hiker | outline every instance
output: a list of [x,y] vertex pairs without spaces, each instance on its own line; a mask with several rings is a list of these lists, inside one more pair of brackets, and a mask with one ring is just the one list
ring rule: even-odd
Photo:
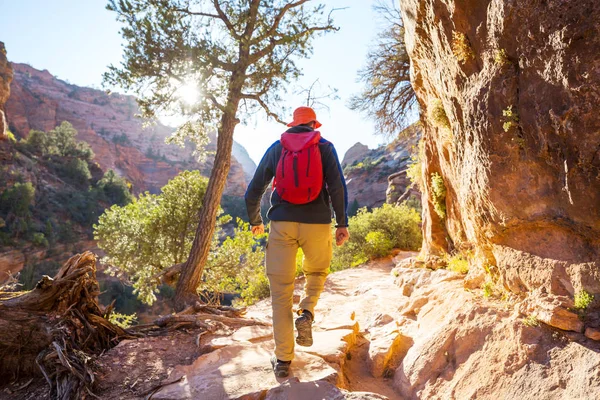
[[300,247],[304,254],[303,270],[305,277],[304,297],[300,301],[295,324],[297,331],[296,344],[303,346],[312,346],[312,326],[314,319],[314,309],[324,286],[332,257],[331,208],[333,208],[337,228],[335,234],[336,245],[340,246],[349,239],[347,211],[347,193],[343,173],[333,144],[323,139],[317,129],[321,126],[313,109],[308,107],[299,107],[294,112],[292,122],[287,125],[289,129],[267,151],[260,162],[245,195],[246,204],[252,231],[256,235],[265,233],[260,211],[260,202],[265,191],[274,178],[271,205],[267,215],[271,222],[266,252],[266,270],[270,285],[272,304],[275,353],[271,361],[276,377],[288,377],[291,362],[294,358],[293,299],[297,252]]

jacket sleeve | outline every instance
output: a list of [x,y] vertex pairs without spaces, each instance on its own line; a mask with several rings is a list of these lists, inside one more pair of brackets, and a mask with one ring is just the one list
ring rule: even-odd
[[245,194],[245,201],[250,224],[252,226],[257,226],[263,223],[260,211],[260,205],[262,197],[274,177],[274,172],[272,169],[272,159],[275,152],[275,147],[280,142],[276,142],[266,152],[259,164],[249,185]]
[[342,169],[335,149],[333,144],[329,144],[330,153],[325,158],[325,178],[329,195],[331,199],[336,221],[336,228],[348,227],[348,218],[347,214],[348,204],[348,198],[346,184]]

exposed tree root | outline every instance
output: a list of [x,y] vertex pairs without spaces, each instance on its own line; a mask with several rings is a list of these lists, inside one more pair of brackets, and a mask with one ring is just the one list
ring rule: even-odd
[[51,388],[51,397],[59,399],[69,399],[93,397],[94,374],[91,367],[91,357],[117,344],[121,339],[134,337],[129,333],[107,321],[107,314],[97,302],[98,288],[96,277],[95,255],[89,251],[68,260],[53,279],[45,275],[33,290],[28,292],[0,292],[0,376],[13,377],[42,373]]
[[53,279],[45,275],[31,292],[0,291],[0,378],[12,378],[42,374],[50,387],[51,397],[63,400],[96,397],[93,393],[95,377],[92,367],[93,357],[114,346],[122,339],[133,339],[141,336],[166,334],[177,329],[199,329],[201,333],[231,331],[237,327],[266,324],[259,321],[243,318],[245,310],[232,307],[205,305],[198,302],[179,313],[163,316],[150,325],[141,325],[125,330],[109,322],[108,318],[113,309],[112,305],[105,308],[98,304],[97,296],[99,292],[96,274],[96,256],[89,251],[68,260]]

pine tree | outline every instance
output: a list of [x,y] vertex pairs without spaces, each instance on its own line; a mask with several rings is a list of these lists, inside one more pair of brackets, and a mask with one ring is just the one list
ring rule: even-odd
[[[294,62],[294,57],[306,57],[312,53],[311,41],[317,34],[335,30],[330,14],[325,16],[324,4],[307,7],[308,0],[285,1],[281,0],[233,0],[225,2],[216,0],[110,0],[107,8],[118,13],[118,20],[125,24],[121,32],[126,42],[125,59],[119,67],[111,66],[105,77],[105,83],[119,86],[138,94],[140,107],[145,117],[152,117],[165,112],[186,114],[190,119],[176,133],[174,140],[180,142],[189,139],[198,144],[206,143],[209,131],[217,129],[217,149],[204,201],[199,213],[200,219],[191,251],[183,267],[176,291],[175,304],[178,309],[197,300],[196,290],[201,280],[204,266],[208,257],[218,209],[230,166],[234,129],[244,116],[262,110],[270,117],[283,123],[273,106],[280,102],[280,88],[302,74]],[[181,92],[191,88],[199,91],[198,98],[182,100]]]

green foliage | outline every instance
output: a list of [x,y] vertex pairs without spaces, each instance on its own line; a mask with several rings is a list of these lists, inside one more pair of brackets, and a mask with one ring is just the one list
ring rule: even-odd
[[392,239],[386,236],[386,233],[379,231],[372,231],[367,234],[365,238],[365,245],[366,243],[365,254],[370,258],[376,258],[385,256],[391,253],[391,251],[393,248],[394,244]]
[[575,309],[583,311],[583,310],[587,309],[594,299],[594,296],[584,290],[580,290],[582,291],[577,292],[574,297],[574,305]]
[[238,217],[246,221],[248,218],[245,202],[244,198],[239,196],[227,195],[223,195],[221,201],[221,206],[225,214],[230,215],[236,221]]
[[73,184],[80,187],[84,187],[88,185],[91,178],[91,173],[89,169],[87,161],[79,158],[72,158],[67,160],[64,164],[57,164],[57,172],[59,172],[59,175]]
[[439,128],[447,130],[451,130],[451,126],[450,122],[448,118],[442,102],[440,99],[435,99],[430,102],[429,108],[429,119],[432,121],[433,125]]
[[[294,62],[295,57],[308,57],[312,52],[312,39],[320,33],[336,30],[330,17],[324,20],[324,5],[302,2],[287,3],[273,0],[254,2],[235,0],[224,2],[182,2],[178,0],[151,1],[143,0],[110,0],[106,9],[116,12],[118,21],[124,25],[121,31],[125,44],[124,59],[119,67],[111,66],[104,76],[105,82],[137,94],[143,116],[151,118],[164,111],[191,116],[190,120],[174,134],[173,143],[183,144],[187,138],[200,147],[206,143],[207,133],[218,124],[224,112],[241,118],[280,103],[279,91],[284,85],[300,76],[301,72]],[[195,98],[179,95],[190,88],[203,88]],[[246,106],[243,114],[238,112],[237,103],[242,97]],[[266,114],[270,117],[276,115],[269,110]],[[227,104],[225,99],[237,99]]]
[[87,143],[76,140],[77,130],[68,122],[64,121],[57,127],[47,133],[39,131],[32,130],[27,139],[22,140],[23,146],[29,151],[45,157],[55,156],[60,158],[71,157],[79,158],[83,160],[88,161],[94,158],[94,154],[90,147]]
[[469,264],[468,260],[464,258],[461,254],[458,253],[448,259],[447,264],[447,269],[455,272],[463,274],[467,274],[469,270]]
[[132,281],[135,292],[144,303],[153,304],[158,283],[155,276],[166,268],[178,263],[184,262],[188,255],[198,222],[198,214],[207,186],[207,179],[201,176],[198,171],[183,171],[162,188],[162,193],[158,195],[143,193],[132,203],[125,206],[114,205],[101,216],[97,225],[94,225],[94,236],[100,246],[106,253],[103,263],[110,265],[108,272],[113,275],[125,275]]
[[494,295],[494,285],[492,282],[488,281],[486,282],[485,282],[482,288],[484,297],[489,298]]
[[504,121],[503,128],[505,132],[509,132],[512,128],[518,127],[519,123],[519,116],[517,112],[513,110],[513,106],[511,105],[504,109],[503,111]]
[[435,172],[431,174],[431,189],[433,197],[434,210],[442,220],[446,218],[446,187],[442,177],[439,173]]
[[423,191],[422,164],[425,157],[425,151],[424,142],[422,139],[418,141],[417,149],[413,149],[411,156],[411,162],[408,166],[407,171],[407,175],[413,184],[415,184],[420,191]]
[[124,178],[120,177],[110,168],[104,175],[102,179],[100,179],[96,185],[98,190],[111,204],[115,204],[119,206],[127,205],[133,201],[133,197],[130,191],[130,185]]
[[369,211],[364,208],[359,210],[356,216],[352,217],[349,222],[351,235],[350,240],[340,247],[334,246],[332,265],[330,269],[334,271],[356,266],[365,262],[370,259],[387,255],[394,248],[415,250],[420,247],[422,239],[420,225],[420,214],[414,209],[404,204],[398,206],[385,204],[381,207]]
[[111,138],[112,142],[118,145],[125,146],[123,145],[127,145],[131,143],[129,137],[123,132],[120,134],[116,134]]
[[11,214],[23,218],[28,217],[32,214],[30,208],[33,204],[35,196],[35,189],[30,181],[25,183],[15,183],[12,188],[9,188],[4,191],[0,197],[0,211],[6,215]]
[[471,47],[470,42],[466,35],[463,33],[454,31],[451,45],[453,54],[461,64],[464,64],[470,60],[475,58],[475,53]]
[[269,295],[268,284],[263,263],[265,255],[262,247],[259,242],[267,235],[255,236],[251,232],[249,224],[237,219],[233,236],[227,237],[221,242],[220,238],[223,234],[222,230],[216,232],[205,269],[204,281],[200,289],[206,289],[218,292],[240,292],[244,304],[251,304]]
[[44,233],[38,232],[37,232],[33,234],[33,237],[32,242],[35,246],[47,248],[49,245],[48,241],[45,236]]
[[530,315],[525,318],[522,321],[525,326],[532,327],[536,327],[540,324],[538,319],[536,315]]
[[494,55],[494,60],[497,64],[502,65],[508,64],[510,62],[507,55],[506,51],[503,49],[497,49]]
[[123,314],[113,311],[109,316],[108,320],[115,325],[120,327],[124,329],[130,328],[134,324],[137,322],[137,316],[135,313],[131,314]]
[[13,144],[17,142],[17,141],[13,133],[9,130],[7,130],[6,133],[7,137],[9,142],[13,143]]

